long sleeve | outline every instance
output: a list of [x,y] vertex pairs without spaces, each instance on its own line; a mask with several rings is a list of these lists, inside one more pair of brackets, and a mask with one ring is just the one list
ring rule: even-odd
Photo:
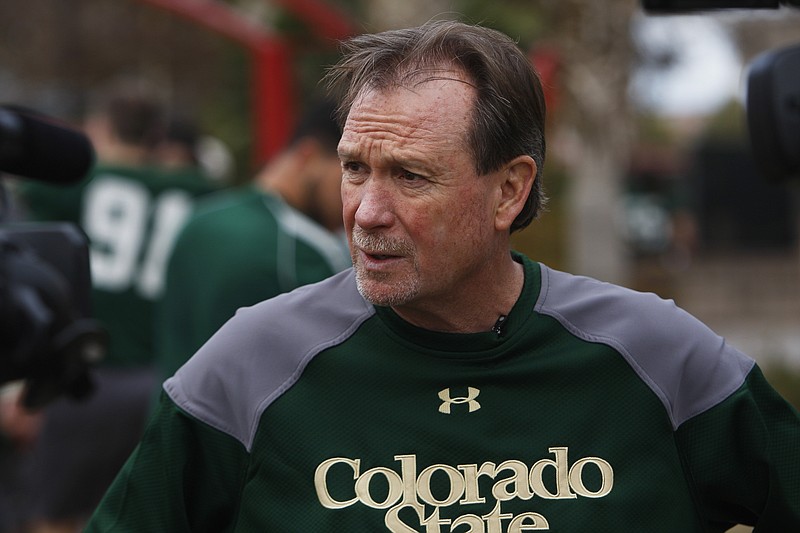
[[735,393],[713,408],[685,422],[677,431],[676,438],[692,480],[696,498],[705,516],[709,517],[711,530],[730,528],[732,517],[741,523],[755,526],[755,531],[760,533],[792,531],[800,531],[800,445],[800,416],[767,382],[758,367],[754,367],[743,385]]
[[142,440],[110,488],[85,529],[87,533],[115,531],[225,532],[233,530],[238,510],[238,500],[248,462],[248,456],[242,445],[230,437],[197,421],[176,407],[167,396],[162,394],[161,402],[154,414]]

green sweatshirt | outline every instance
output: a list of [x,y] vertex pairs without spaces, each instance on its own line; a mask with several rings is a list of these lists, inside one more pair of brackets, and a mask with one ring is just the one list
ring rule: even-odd
[[339,532],[511,533],[544,530],[563,532],[722,532],[737,522],[755,524],[760,532],[800,531],[800,417],[767,383],[755,363],[668,300],[556,271],[516,255],[525,268],[524,291],[498,333],[446,334],[419,329],[403,321],[390,309],[371,306],[358,294],[352,270],[240,311],[167,383],[161,404],[141,443],[95,513],[86,531]]

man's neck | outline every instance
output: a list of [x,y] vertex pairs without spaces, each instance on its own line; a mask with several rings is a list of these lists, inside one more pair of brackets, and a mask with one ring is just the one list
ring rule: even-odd
[[391,307],[399,316],[410,323],[422,328],[434,331],[457,333],[472,333],[490,331],[495,327],[500,317],[508,315],[511,309],[520,297],[524,284],[524,266],[513,259],[510,254],[504,259],[501,267],[491,269],[491,280],[480,286],[473,282],[469,291],[462,291],[463,295],[456,295],[450,299],[442,298]]

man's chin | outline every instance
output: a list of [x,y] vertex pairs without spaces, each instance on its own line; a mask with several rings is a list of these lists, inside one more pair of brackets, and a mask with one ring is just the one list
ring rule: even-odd
[[407,280],[398,280],[388,274],[382,273],[374,273],[364,274],[357,271],[356,274],[357,288],[364,299],[375,305],[382,306],[394,306],[406,304],[415,298],[418,292],[418,285]]

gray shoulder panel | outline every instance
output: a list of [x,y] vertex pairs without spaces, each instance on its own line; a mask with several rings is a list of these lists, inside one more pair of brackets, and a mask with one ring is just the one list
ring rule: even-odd
[[651,389],[664,405],[675,429],[692,417],[718,404],[740,387],[754,364],[753,360],[731,346],[698,320],[669,301],[652,294],[641,293],[610,284],[553,270],[542,265],[542,290],[536,305],[537,312],[553,317],[578,338],[610,346],[620,353],[637,374]]
[[374,309],[358,294],[351,268],[319,283],[305,286],[250,307],[241,309],[171,378],[165,382],[164,389],[177,405],[193,416],[215,428],[234,437],[250,450],[260,417],[266,408],[297,381],[310,360],[322,351],[347,339],[367,319],[374,314]]

